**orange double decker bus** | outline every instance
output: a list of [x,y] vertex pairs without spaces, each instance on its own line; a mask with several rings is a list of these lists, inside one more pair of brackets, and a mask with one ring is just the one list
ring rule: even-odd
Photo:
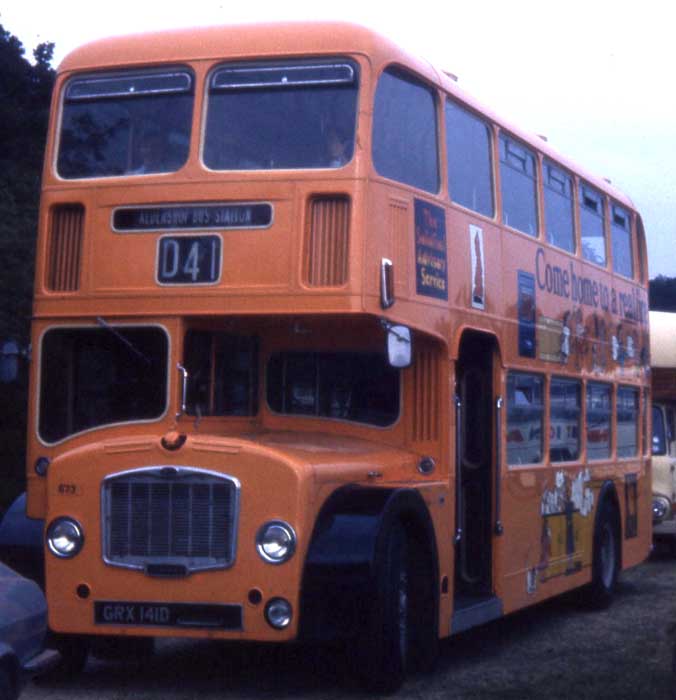
[[402,682],[406,668],[431,663],[437,640],[583,585],[596,603],[608,603],[620,570],[643,561],[651,541],[651,488],[647,409],[649,368],[645,240],[640,218],[626,196],[479,105],[450,78],[368,30],[345,24],[290,24],[178,31],[98,41],[72,52],[59,67],[44,169],[35,293],[28,467],[28,513],[45,521],[45,568],[51,630],[64,636],[67,663],[83,663],[87,643],[98,637],[184,636],[263,641],[345,639],[367,684],[390,691]]

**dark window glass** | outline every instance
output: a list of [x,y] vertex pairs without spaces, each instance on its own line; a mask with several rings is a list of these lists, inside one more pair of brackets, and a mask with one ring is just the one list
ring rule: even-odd
[[581,391],[579,382],[560,378],[552,378],[550,388],[550,458],[552,462],[578,460],[580,453],[580,425],[581,403]]
[[351,62],[337,59],[333,61],[312,63],[258,64],[232,64],[218,69],[211,78],[203,158],[207,167],[214,170],[252,170],[338,168],[349,162],[354,153],[358,83],[357,67]]
[[591,383],[587,385],[586,400],[586,422],[587,456],[589,460],[603,459],[610,457],[612,408],[611,397],[611,386],[603,384]]
[[545,224],[548,241],[553,245],[569,252],[575,252],[573,201],[572,178],[565,172],[545,159],[544,168],[544,191],[545,213]]
[[49,330],[43,337],[41,352],[40,401],[39,434],[45,442],[55,442],[81,431],[114,423],[157,419],[165,412],[167,384],[168,338],[160,328],[136,327],[112,327],[107,328],[62,328]]
[[436,112],[434,92],[400,71],[386,70],[380,78],[375,97],[373,135],[373,159],[375,168],[381,175],[430,192],[437,192],[439,185]]
[[638,454],[638,418],[639,408],[638,398],[639,394],[637,389],[626,387],[619,387],[617,394],[617,457],[630,457]]
[[613,267],[614,271],[626,277],[633,278],[633,262],[631,232],[631,220],[629,212],[620,206],[612,205],[611,230],[611,236],[613,256]]
[[449,188],[452,201],[472,210],[490,217],[494,215],[493,185],[491,150],[491,132],[487,124],[455,103],[447,100],[445,113]]
[[206,331],[189,331],[185,337],[184,365],[188,373],[187,411],[190,415],[211,416],[250,416],[257,414],[258,372],[257,347],[255,339],[248,337],[241,337]]
[[649,395],[648,390],[644,388],[642,395],[643,399],[642,410],[642,448],[644,456],[648,456],[652,448],[648,441],[648,415],[649,409]]
[[652,455],[662,456],[667,454],[667,448],[666,431],[663,413],[661,407],[653,404],[652,413]]
[[536,171],[535,158],[532,152],[509,137],[503,134],[500,138],[500,166],[503,218],[503,222],[509,226],[533,236],[537,236],[538,228],[538,221],[536,191]]
[[510,373],[507,380],[507,458],[510,465],[537,463],[541,461],[543,456],[543,380],[540,376],[520,373]]
[[580,216],[582,251],[585,259],[603,266],[606,264],[605,215],[604,198],[600,193],[587,185],[581,183],[580,190]]
[[274,354],[268,363],[267,376],[267,398],[271,409],[277,413],[313,416],[340,419],[379,426],[387,426],[395,422],[399,414],[399,371],[389,366],[384,356],[377,354],[345,353],[310,353],[291,352]]
[[64,99],[57,165],[59,176],[70,179],[171,172],[177,170],[186,162],[188,155],[193,104],[192,76],[189,72],[177,71],[164,73],[133,72],[77,79],[68,83]]

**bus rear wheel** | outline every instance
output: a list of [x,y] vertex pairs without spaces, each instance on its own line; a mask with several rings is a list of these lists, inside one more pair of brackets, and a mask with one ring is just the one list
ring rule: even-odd
[[592,580],[586,592],[587,601],[591,607],[599,609],[607,607],[611,602],[617,586],[620,566],[620,552],[619,527],[616,509],[607,498],[601,504],[594,533],[593,546]]

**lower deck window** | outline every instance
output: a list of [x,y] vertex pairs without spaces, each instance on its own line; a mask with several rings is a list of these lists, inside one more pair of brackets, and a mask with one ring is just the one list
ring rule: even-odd
[[629,457],[638,455],[638,390],[630,387],[619,387],[617,394],[617,457]]
[[543,459],[543,380],[541,376],[522,373],[510,373],[507,380],[507,458],[510,465],[537,463]]
[[550,458],[552,462],[571,461],[579,458],[580,450],[580,432],[579,427],[581,407],[579,382],[562,378],[552,378],[550,388]]
[[586,421],[587,455],[589,460],[603,459],[610,457],[611,445],[611,428],[612,406],[611,400],[612,394],[610,385],[591,383],[587,385],[586,404]]
[[274,354],[270,359],[267,370],[267,399],[270,407],[275,413],[333,418],[379,426],[389,426],[398,419],[400,404],[399,371],[389,366],[385,357],[374,353],[326,353],[289,352]]
[[45,332],[41,347],[39,435],[45,442],[56,442],[81,431],[114,423],[157,419],[165,412],[167,385],[168,337],[162,329],[155,327],[133,327],[107,326],[103,328],[56,328]]

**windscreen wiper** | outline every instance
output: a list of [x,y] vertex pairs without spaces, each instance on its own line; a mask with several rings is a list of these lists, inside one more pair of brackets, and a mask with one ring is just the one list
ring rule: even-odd
[[121,342],[135,355],[140,359],[148,366],[152,365],[151,359],[143,353],[118,331],[101,317],[96,318],[97,323],[111,333]]

